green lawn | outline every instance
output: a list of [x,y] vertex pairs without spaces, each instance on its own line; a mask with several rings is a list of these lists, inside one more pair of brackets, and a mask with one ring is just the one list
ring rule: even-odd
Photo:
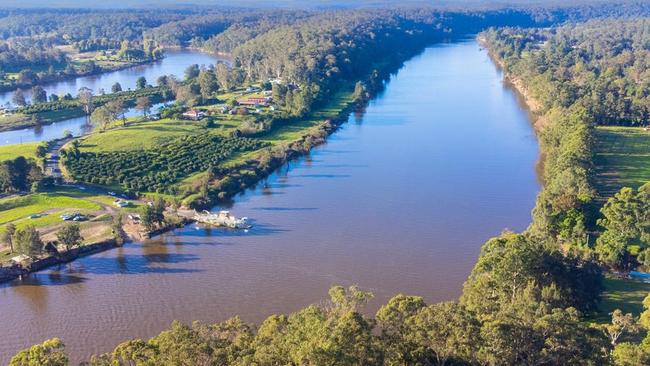
[[[102,207],[96,203],[83,199],[61,194],[56,192],[50,193],[37,193],[19,197],[0,199],[0,230],[3,230],[5,225],[10,222],[15,223],[17,227],[32,225],[39,227],[47,226],[61,221],[58,213],[62,211],[73,210],[98,210]],[[35,214],[43,214],[42,217],[31,219],[28,217]]]
[[26,158],[31,158],[36,159],[36,148],[41,142],[34,142],[32,143],[28,143],[9,145],[0,146],[0,161],[10,160],[14,159],[19,156],[23,156]]
[[650,132],[645,131],[641,128],[619,127],[598,127],[595,134],[596,140],[594,161],[596,165],[597,175],[596,183],[599,194],[603,197],[608,197],[623,187],[627,186],[636,188],[650,180]]
[[626,313],[630,313],[638,317],[643,310],[642,305],[642,301],[650,292],[650,283],[627,279],[622,279],[610,277],[606,277],[604,281],[605,289],[602,294],[602,298],[599,307],[599,312],[591,319],[599,323],[608,323],[611,319],[611,314],[614,310],[619,309]]
[[80,146],[82,151],[97,152],[103,152],[133,150],[140,150],[154,147],[167,140],[177,137],[189,134],[198,133],[203,129],[203,123],[192,121],[160,120],[152,122],[143,122],[102,132],[95,132],[83,140]]

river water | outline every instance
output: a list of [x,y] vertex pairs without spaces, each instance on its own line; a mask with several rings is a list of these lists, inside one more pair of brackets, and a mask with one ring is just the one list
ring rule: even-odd
[[75,362],[94,352],[109,351],[121,340],[137,337],[149,337],[168,327],[172,320],[218,322],[238,313],[246,321],[260,321],[270,314],[290,312],[326,298],[329,286],[355,284],[376,294],[367,311],[371,314],[397,292],[420,295],[430,302],[456,299],[476,260],[483,241],[507,228],[522,231],[530,221],[530,213],[539,187],[534,170],[539,149],[527,115],[513,91],[502,85],[502,75],[474,41],[432,46],[409,61],[392,78],[384,92],[371,102],[364,113],[350,116],[349,121],[324,144],[306,158],[289,164],[257,187],[236,198],[233,210],[236,215],[254,218],[255,226],[249,233],[209,229],[193,225],[155,239],[105,252],[0,287],[1,314],[0,362],[4,363],[19,349],[54,336],[61,337]]
[[[204,53],[187,50],[171,50],[165,52],[165,57],[159,61],[136,66],[121,70],[50,83],[42,85],[48,96],[53,93],[62,96],[68,93],[74,96],[78,95],[78,90],[83,87],[91,88],[97,95],[103,88],[105,92],[110,93],[112,85],[119,82],[123,90],[135,89],[136,80],[143,75],[149,84],[155,85],[157,78],[163,75],[174,75],[181,79],[183,78],[185,69],[192,64],[205,65],[215,64],[219,60],[224,61],[226,60]],[[0,105],[11,104],[14,91],[0,93]],[[31,101],[31,88],[24,90],[26,99]]]
[[[192,64],[207,65],[226,60],[205,53],[184,50],[180,51],[168,51],[164,59],[156,62],[137,66],[121,70],[42,85],[49,96],[52,92],[58,95],[70,94],[76,96],[80,87],[87,87],[93,90],[96,95],[102,89],[109,93],[112,85],[119,82],[124,90],[135,88],[136,81],[140,76],[144,76],[150,84],[155,84],[158,77],[165,75],[174,75],[181,79],[183,78],[185,69]],[[92,128],[88,123],[87,117],[78,117],[34,128],[0,132],[0,145],[16,144],[40,141],[49,141],[63,136],[63,131],[69,130],[74,136],[89,132]],[[13,92],[0,93],[0,106],[11,102]],[[31,98],[31,90],[25,90],[26,99]],[[136,110],[129,110],[128,117],[136,114]]]

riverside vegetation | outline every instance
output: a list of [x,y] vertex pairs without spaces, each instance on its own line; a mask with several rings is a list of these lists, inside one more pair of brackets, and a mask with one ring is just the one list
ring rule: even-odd
[[[458,301],[428,305],[418,296],[396,295],[370,319],[360,310],[371,295],[355,287],[332,287],[328,303],[313,305],[289,315],[272,315],[259,325],[248,324],[236,317],[218,324],[172,324],[171,328],[148,340],[130,340],[119,345],[111,352],[91,357],[89,365],[217,364],[222,365],[420,365],[439,364],[529,365],[594,364],[638,365],[650,363],[650,296],[643,301],[643,313],[635,314],[612,311],[610,323],[598,324],[588,318],[598,311],[605,270],[623,270],[646,265],[650,204],[648,185],[623,188],[611,198],[598,191],[593,147],[599,125],[641,125],[647,113],[645,85],[639,73],[644,73],[646,18],[627,18],[536,28],[491,28],[480,35],[507,75],[527,97],[534,110],[544,157],[544,187],[539,195],[530,228],[523,233],[507,232],[486,242]],[[160,121],[107,122],[103,129],[65,147],[65,165],[71,177],[145,196],[157,196],[192,207],[202,207],[227,198],[261,178],[294,154],[306,152],[336,126],[321,117],[335,119],[352,104],[363,102],[403,60],[432,41],[500,25],[545,26],[568,19],[579,20],[599,15],[647,15],[645,7],[626,3],[615,6],[562,8],[550,8],[539,13],[511,9],[484,13],[477,19],[470,13],[440,13],[422,9],[330,12],[273,27],[261,23],[239,38],[242,43],[230,48],[235,66],[191,67],[183,81],[166,80],[177,104],[162,110]],[[56,338],[17,353],[11,365],[44,364],[67,365],[63,342]],[[277,110],[236,106],[249,96],[239,95],[247,84],[270,92]],[[196,122],[174,122],[188,106],[214,114],[201,125]],[[205,144],[225,144],[193,163],[186,158],[201,147]],[[212,113],[223,104],[240,111],[230,116]],[[133,135],[148,133],[156,142],[136,141]],[[207,45],[223,43],[216,34],[199,43]],[[548,11],[560,19],[543,18]],[[113,175],[99,166],[114,167]],[[283,80],[269,86],[269,78]],[[168,157],[159,146],[174,152]]]

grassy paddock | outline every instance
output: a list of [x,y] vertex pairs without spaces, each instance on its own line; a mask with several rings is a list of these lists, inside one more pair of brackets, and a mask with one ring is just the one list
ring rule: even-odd
[[[30,224],[39,227],[44,227],[61,221],[58,214],[59,212],[67,210],[80,210],[93,211],[102,209],[100,205],[92,201],[52,192],[53,193],[37,193],[19,197],[7,198],[0,200],[0,231],[4,231],[6,224],[10,222],[14,223],[18,227],[22,227]],[[42,214],[42,217],[31,219],[28,217],[35,214]]]
[[650,180],[650,132],[645,131],[641,128],[621,127],[598,127],[595,132],[596,141],[594,161],[596,165],[597,174],[596,183],[599,194],[603,197],[609,197],[623,187],[638,187]]
[[592,320],[599,323],[608,323],[611,319],[611,314],[614,310],[619,309],[626,313],[630,313],[638,317],[643,310],[642,303],[643,299],[650,293],[650,283],[635,280],[610,277],[609,276],[604,279],[605,289],[602,294],[602,298],[599,307],[599,312],[593,316]]
[[41,142],[34,142],[32,143],[28,143],[9,145],[0,146],[0,161],[11,160],[15,159],[16,157],[23,156],[26,158],[36,159],[36,148]]
[[96,152],[124,151],[131,150],[140,150],[152,148],[170,139],[186,135],[199,133],[203,127],[203,123],[193,121],[159,120],[161,121],[136,123],[125,127],[116,128],[105,132],[95,132],[83,140],[80,146],[81,151]]

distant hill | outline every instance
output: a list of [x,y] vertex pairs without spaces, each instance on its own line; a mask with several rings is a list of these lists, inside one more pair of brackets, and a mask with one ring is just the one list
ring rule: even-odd
[[[184,8],[202,6],[217,6],[259,8],[299,8],[320,9],[374,7],[406,6],[425,5],[441,7],[466,7],[470,6],[477,7],[497,7],[509,5],[560,5],[568,3],[560,0],[308,0],[178,0],[114,0],[106,2],[79,0],[2,0],[0,8],[156,8],[165,7]],[[607,3],[607,0],[576,0],[571,2],[573,6],[582,3]]]

